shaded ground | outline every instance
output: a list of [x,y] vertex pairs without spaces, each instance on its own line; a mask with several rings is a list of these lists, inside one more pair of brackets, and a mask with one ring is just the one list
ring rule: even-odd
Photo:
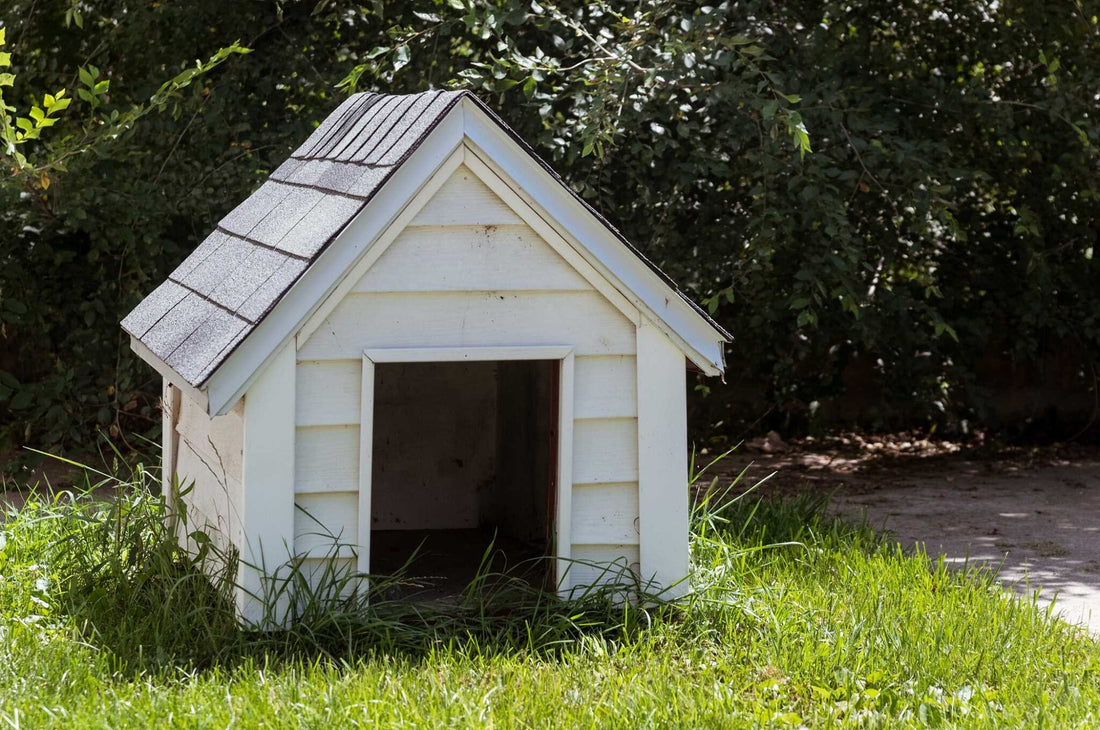
[[833,494],[832,509],[851,518],[865,515],[872,528],[889,530],[906,548],[922,542],[931,556],[942,554],[958,566],[984,564],[997,571],[1001,581],[1021,592],[1038,590],[1044,606],[1055,600],[1055,611],[1068,621],[1085,625],[1095,634],[1100,634],[1100,488],[1100,448],[1000,449],[963,449],[953,444],[929,442],[900,436],[869,442],[855,435],[787,444],[759,439],[731,458],[722,471],[727,474],[747,466],[746,486],[778,470],[760,489],[761,494],[790,493],[808,487]]

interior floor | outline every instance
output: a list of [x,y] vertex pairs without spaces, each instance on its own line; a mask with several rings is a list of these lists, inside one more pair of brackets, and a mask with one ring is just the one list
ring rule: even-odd
[[544,587],[549,574],[549,562],[540,546],[524,543],[487,528],[468,529],[416,530],[373,530],[371,534],[370,559],[372,575],[390,576],[404,568],[402,579],[386,590],[385,597],[430,601],[458,597],[476,576],[491,543],[492,550],[483,571],[521,578],[537,587]]

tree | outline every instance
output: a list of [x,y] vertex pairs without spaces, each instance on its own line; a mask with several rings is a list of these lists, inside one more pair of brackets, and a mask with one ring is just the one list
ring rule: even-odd
[[[141,106],[179,69],[176,58],[201,58],[239,38],[255,53],[218,67],[174,95],[167,114],[146,116],[113,143],[70,158],[48,187],[0,185],[0,422],[7,443],[87,444],[90,428],[153,434],[157,427],[157,379],[131,356],[116,323],[351,90],[414,91],[453,84],[475,88],[578,189],[739,338],[730,352],[730,384],[695,398],[715,423],[762,422],[801,428],[848,419],[860,425],[944,425],[994,420],[1000,392],[987,386],[990,364],[1035,367],[1064,352],[1077,403],[1092,403],[1100,333],[1096,292],[1097,185],[1097,18],[1083,6],[911,0],[885,8],[830,2],[631,2],[421,0],[399,6],[288,2],[260,5],[205,0],[152,4],[113,0],[88,8],[65,1],[18,0],[3,17],[21,71],[4,98],[45,108],[43,91],[80,88],[90,94],[109,77],[102,109]],[[861,388],[874,392],[868,408],[847,412],[842,406]],[[76,7],[83,8],[82,29],[65,24]]]

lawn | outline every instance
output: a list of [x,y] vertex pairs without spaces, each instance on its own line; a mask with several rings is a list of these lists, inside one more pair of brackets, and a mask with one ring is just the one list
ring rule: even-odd
[[614,591],[599,592],[569,604],[527,592],[475,587],[461,606],[416,611],[378,601],[357,610],[311,602],[294,631],[264,634],[238,632],[226,609],[223,591],[199,578],[159,526],[163,506],[141,489],[149,476],[138,471],[131,488],[113,504],[87,498],[34,499],[8,517],[0,537],[0,716],[10,727],[441,727],[667,727],[1096,727],[1100,720],[1100,646],[1086,634],[1052,619],[1031,601],[1015,599],[981,571],[960,572],[922,554],[911,554],[865,528],[829,518],[822,498],[714,500],[696,510],[693,527],[694,595],[677,608],[647,609],[615,601]]

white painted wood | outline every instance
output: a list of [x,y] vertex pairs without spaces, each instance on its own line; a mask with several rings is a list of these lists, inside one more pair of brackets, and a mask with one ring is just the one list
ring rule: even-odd
[[[197,530],[204,530],[218,547],[228,552],[242,545],[243,526],[241,508],[242,494],[243,408],[239,405],[224,416],[209,418],[202,405],[182,396],[177,406],[172,430],[176,477],[180,492],[172,495],[172,507],[180,523],[179,530],[183,537]],[[193,540],[185,540],[184,544],[194,552],[200,546]]]
[[720,375],[724,369],[724,346],[728,338],[717,330],[655,272],[624,245],[579,199],[504,131],[474,99],[466,98],[463,102],[466,143],[482,162],[492,165],[511,189],[524,196],[541,217],[556,224],[596,268],[623,293],[629,292],[632,300],[660,329],[676,339],[690,359],[707,375]]
[[636,483],[622,484],[602,484],[574,485],[572,492],[572,544],[639,544],[638,517],[638,487]]
[[182,495],[175,503],[179,519],[178,534],[182,545],[194,556],[201,546],[190,536],[197,532],[203,532],[222,554],[231,555],[240,543],[242,528],[242,521],[239,502],[241,494],[240,484],[220,481],[208,459],[194,451],[186,441],[181,441],[177,453],[179,484]]
[[580,275],[626,317],[636,325],[640,322],[640,313],[628,297],[609,280],[598,272],[558,231],[552,223],[538,213],[527,201],[520,191],[515,190],[483,160],[473,148],[467,147],[466,161],[470,169],[520,216],[531,229],[545,241]]
[[573,484],[597,484],[634,482],[638,480],[638,453],[637,420],[632,418],[574,420]]
[[321,361],[298,361],[297,368],[296,424],[300,426],[355,425],[359,423],[359,406],[361,398],[361,358],[343,360]]
[[360,426],[321,426],[317,427],[300,427],[296,429],[295,441],[294,478],[295,494],[305,494],[323,492],[341,492],[355,490],[359,482],[360,458]]
[[[462,162],[466,150],[460,144],[455,146],[447,157],[422,185],[388,226],[372,240],[365,243],[366,247],[348,268],[338,274],[336,282],[320,302],[316,304],[297,328],[295,335],[296,347],[300,349],[302,345],[344,299],[354,286],[388,249],[449,176]],[[329,248],[334,246],[357,225],[354,220]],[[368,235],[368,230],[356,231],[356,235]],[[356,220],[360,220],[369,210],[369,206]],[[321,259],[310,268],[315,268]]]
[[638,330],[638,359],[639,406],[637,434],[640,472],[639,495],[641,578],[669,588],[673,596],[683,595],[690,587],[685,579],[689,573],[689,509],[686,404],[686,372],[683,352],[657,328],[645,324]]
[[162,397],[161,401],[162,413],[162,493],[166,501],[166,510],[170,530],[179,537],[176,487],[177,459],[179,436],[176,428],[181,410],[182,393],[166,378],[162,378]]
[[607,584],[616,584],[633,587],[639,567],[639,555],[638,546],[629,544],[607,545],[575,545],[572,550],[572,561],[569,568],[573,596],[578,596],[586,587]]
[[555,502],[556,508],[553,549],[557,558],[555,576],[560,594],[567,592],[571,584],[568,561],[572,553],[572,499],[574,478],[573,467],[575,431],[574,405],[575,399],[575,354],[571,352],[562,358],[559,373],[558,414],[558,446]]
[[462,166],[455,170],[427,204],[419,212],[410,225],[417,226],[433,226],[437,225],[458,226],[471,224],[492,225],[508,225],[522,223],[521,219],[466,167]]
[[317,598],[332,600],[345,597],[357,587],[359,582],[355,580],[345,581],[345,578],[355,576],[357,572],[356,560],[351,557],[344,557],[333,560],[322,558],[305,558],[298,561],[297,566],[306,582],[314,592],[322,588],[322,584],[330,588],[343,584],[346,589],[339,595],[321,595]]
[[457,347],[573,344],[577,354],[634,354],[635,328],[595,292],[532,292],[526,293],[453,292],[449,293],[425,293],[350,294],[299,349],[301,359],[345,359],[374,348],[438,346]]
[[298,494],[295,498],[294,525],[294,553],[296,557],[356,557],[360,533],[359,524],[359,493],[355,491],[308,494]]
[[[333,295],[336,302],[342,298],[341,285],[367,253],[377,247],[384,251],[387,237],[396,237],[462,160],[463,115],[457,106],[443,118],[358,215],[326,249],[256,328],[209,378],[203,387],[210,397],[209,412],[219,413],[231,407],[263,369],[264,363],[307,322]],[[347,289],[362,276],[365,267],[347,285]]]
[[187,442],[196,452],[207,460],[220,482],[231,479],[239,483],[243,475],[243,448],[244,411],[240,404],[224,416],[209,417],[201,405],[187,399],[181,399],[179,416],[176,428],[178,437]]
[[631,356],[587,356],[576,358],[576,373],[575,417],[579,419],[635,417],[637,412],[636,359]]
[[245,396],[244,451],[244,485],[242,507],[245,540],[241,550],[241,563],[238,575],[237,607],[243,620],[250,624],[279,625],[287,609],[287,605],[264,606],[264,576],[273,574],[289,559],[294,540],[295,410],[295,359],[293,346],[285,346],[264,366]]
[[444,347],[404,348],[373,348],[365,351],[365,356],[375,363],[455,362],[465,361],[544,360],[559,360],[565,358],[573,351],[570,346],[530,346],[500,347],[481,347],[452,348]]
[[518,225],[503,226],[485,225],[454,227],[441,226],[406,229],[355,286],[354,291],[482,291],[535,290],[587,290],[593,287],[529,227],[522,222]]
[[359,460],[359,470],[357,475],[358,493],[358,532],[363,538],[360,542],[357,567],[359,572],[365,575],[370,574],[370,544],[372,505],[372,487],[375,381],[375,368],[374,361],[364,353],[361,357],[361,382]]

